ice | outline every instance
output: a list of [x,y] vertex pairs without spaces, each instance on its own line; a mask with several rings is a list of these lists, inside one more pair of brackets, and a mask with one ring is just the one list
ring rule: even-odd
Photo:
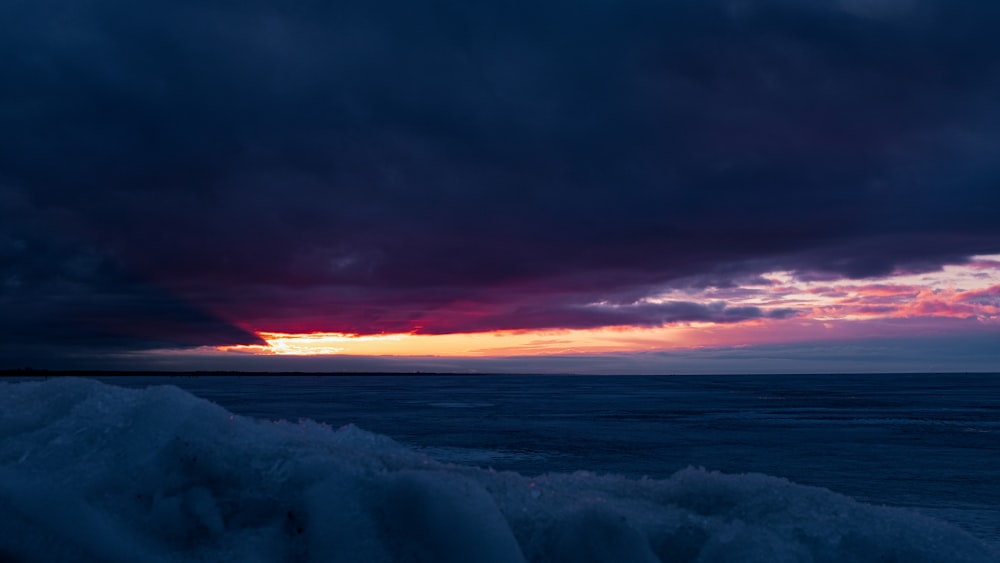
[[729,475],[689,467],[664,480],[639,480],[583,472],[532,477],[437,462],[386,437],[351,426],[336,429],[312,422],[261,421],[234,415],[218,406],[169,386],[135,390],[67,377],[38,382],[0,383],[0,561],[144,561],[489,562],[843,562],[997,562],[1000,558],[991,548],[951,525],[901,509],[866,505],[835,493],[760,474]]

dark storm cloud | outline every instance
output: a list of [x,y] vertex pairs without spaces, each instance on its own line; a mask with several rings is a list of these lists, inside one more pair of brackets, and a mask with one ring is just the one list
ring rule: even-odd
[[[681,280],[704,279],[719,287],[775,268],[795,271],[804,277],[873,277],[897,270],[926,271],[1000,249],[1000,34],[1000,7],[987,2],[933,0],[859,1],[477,2],[283,2],[38,0],[0,6],[0,174],[5,222],[0,228],[5,337],[21,322],[63,326],[66,316],[113,315],[119,325],[156,326],[168,342],[215,325],[205,343],[247,338],[217,318],[248,326],[371,332],[402,329],[433,331],[550,326],[559,318],[569,326],[597,323],[587,304],[618,299],[628,304]],[[674,320],[670,312],[634,307],[616,317],[644,324]],[[76,275],[70,299],[58,288],[76,268],[112,268],[116,273]],[[730,310],[737,319],[779,313]]]
[[85,353],[94,349],[137,350],[159,347],[179,347],[235,343],[261,343],[257,337],[242,331],[146,281],[142,280],[91,245],[82,242],[55,227],[72,225],[67,212],[58,210],[44,211],[37,209],[24,194],[12,189],[0,187],[0,291],[0,336],[0,358],[45,357],[55,350],[60,354]]
[[[730,323],[765,317],[765,313],[757,307],[728,307],[722,302],[707,304],[688,302],[667,302],[663,303],[642,303],[623,305],[579,305],[568,303],[561,305],[549,303],[541,305],[534,304],[498,310],[492,310],[471,315],[466,311],[450,314],[439,314],[423,323],[417,323],[419,333],[447,333],[465,331],[483,331],[501,329],[544,329],[557,328],[580,329],[608,326],[638,326],[653,327],[676,322],[701,322]],[[778,315],[787,315],[784,310]]]

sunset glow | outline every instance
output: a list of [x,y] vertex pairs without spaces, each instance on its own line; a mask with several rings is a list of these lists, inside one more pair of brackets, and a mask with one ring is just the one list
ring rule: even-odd
[[53,27],[48,4],[20,3],[7,19],[13,48],[33,56],[0,58],[10,84],[0,198],[0,366],[74,369],[413,370],[415,357],[455,359],[420,363],[419,369],[568,369],[610,372],[668,370],[677,356],[709,358],[716,351],[790,347],[752,365],[760,371],[808,348],[820,371],[846,341],[881,351],[880,337],[901,340],[888,365],[898,368],[931,349],[941,364],[960,356],[984,370],[1000,369],[1000,302],[1000,156],[998,36],[990,3],[890,1],[894,9],[857,9],[858,2],[721,2],[604,2],[575,4],[569,19],[557,3],[517,7],[458,2],[441,10],[362,4],[342,14],[319,3],[236,4],[225,9],[187,6],[175,16],[117,18],[105,3],[87,3]]
[[459,356],[470,357],[572,354],[589,354],[630,351],[679,347],[689,343],[683,329],[675,327],[642,330],[618,328],[580,330],[508,331],[438,335],[404,334],[363,336],[328,333],[293,334],[264,332],[258,334],[267,342],[266,346],[249,345],[222,347],[223,351],[281,355],[323,355],[327,354],[417,356]]
[[[335,355],[487,357],[619,353],[821,340],[904,335],[911,331],[925,331],[947,326],[947,330],[1000,322],[1000,256],[977,256],[967,264],[944,267],[941,271],[918,274],[903,274],[875,280],[802,281],[789,272],[774,272],[763,275],[759,283],[733,288],[710,288],[697,292],[672,290],[640,301],[658,304],[689,300],[705,303],[725,303],[729,308],[758,307],[765,311],[789,309],[795,312],[781,318],[759,318],[730,323],[712,322],[676,322],[653,327],[616,326],[587,329],[520,330],[446,334],[411,333],[364,335],[331,332],[293,333],[261,331],[256,333],[268,344],[219,347],[226,352],[273,355]],[[604,303],[594,307],[613,307]]]

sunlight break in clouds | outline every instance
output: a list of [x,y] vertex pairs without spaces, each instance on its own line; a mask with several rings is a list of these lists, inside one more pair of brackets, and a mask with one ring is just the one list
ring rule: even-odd
[[797,310],[799,319],[831,321],[924,317],[947,317],[975,319],[986,322],[996,321],[1000,312],[1000,256],[975,256],[967,264],[946,266],[939,271],[917,274],[902,273],[884,278],[857,280],[810,281],[790,272],[772,272],[762,275],[758,283],[735,288],[709,288],[701,291],[672,290],[647,299],[652,304],[684,298],[699,301],[725,300],[730,307],[753,306],[767,309],[786,308]]
[[[475,357],[610,353],[682,347],[687,343],[683,329],[676,327],[660,327],[652,329],[611,327],[597,329],[575,330],[501,331],[436,335],[402,334],[362,336],[333,333],[294,334],[265,332],[258,333],[267,345],[244,345],[220,347],[223,351],[279,355],[323,355],[327,354],[393,356],[452,356]],[[635,339],[636,334],[644,335],[640,342]]]
[[471,357],[592,354],[667,350],[716,346],[732,346],[860,337],[893,336],[945,328],[951,329],[1000,321],[1000,256],[975,256],[967,264],[946,266],[940,271],[916,274],[903,273],[885,278],[862,280],[808,281],[788,272],[771,272],[760,277],[758,282],[735,288],[713,287],[697,291],[674,289],[640,301],[655,304],[684,301],[723,303],[729,308],[756,307],[763,311],[794,310],[785,318],[756,318],[732,323],[700,322],[676,322],[657,327],[606,327],[591,329],[520,330],[433,335],[415,334],[357,335],[334,333],[297,334],[262,331],[256,332],[268,345],[227,346],[218,349],[238,353],[285,355],[462,356]]

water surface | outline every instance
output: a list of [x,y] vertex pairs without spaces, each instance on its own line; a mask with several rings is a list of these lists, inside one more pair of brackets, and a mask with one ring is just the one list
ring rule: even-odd
[[1000,545],[1000,375],[921,375],[595,376],[285,375],[107,378],[118,385],[173,384],[235,412],[259,418],[297,420],[304,417],[336,426],[354,424],[418,448],[439,460],[531,474],[578,471],[664,478],[690,465],[730,473],[760,472],[834,490],[868,503],[908,507],[957,524],[994,545]]

